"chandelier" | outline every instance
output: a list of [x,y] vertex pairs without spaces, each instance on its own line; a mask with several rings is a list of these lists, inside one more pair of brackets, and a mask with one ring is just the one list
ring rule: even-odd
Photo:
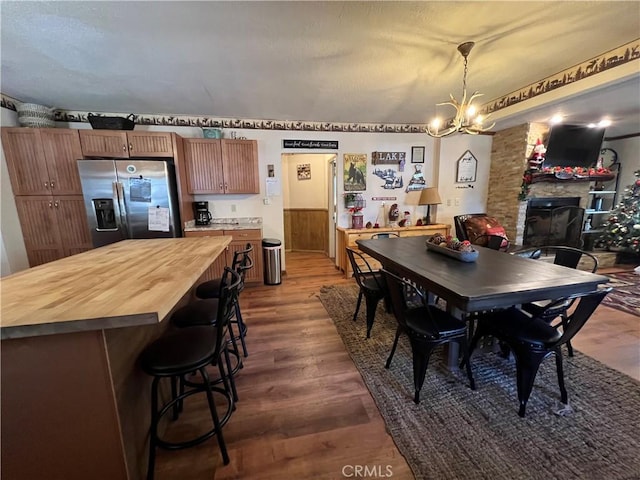
[[462,99],[459,103],[451,93],[450,96],[451,101],[437,104],[438,105],[450,105],[455,108],[456,112],[454,117],[452,117],[441,131],[441,122],[439,118],[434,119],[431,124],[427,126],[427,132],[430,136],[439,138],[456,133],[476,134],[490,130],[496,123],[484,128],[482,122],[487,118],[477,113],[476,107],[471,103],[477,98],[484,95],[476,91],[467,99],[466,81],[468,68],[468,56],[475,43],[473,42],[466,42],[459,45],[457,48],[464,60],[464,69]]

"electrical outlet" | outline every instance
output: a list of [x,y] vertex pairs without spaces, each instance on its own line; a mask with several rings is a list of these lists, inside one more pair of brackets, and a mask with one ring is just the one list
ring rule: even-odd
[[231,206],[231,212],[236,212],[236,206],[237,205],[233,204]]
[[263,200],[263,204],[266,205],[270,205],[271,203],[271,199],[268,197],[264,197]]
[[455,205],[456,207],[460,206],[460,200],[459,198],[455,198]]
[[450,198],[446,200],[446,206],[451,207],[452,205],[452,201]]

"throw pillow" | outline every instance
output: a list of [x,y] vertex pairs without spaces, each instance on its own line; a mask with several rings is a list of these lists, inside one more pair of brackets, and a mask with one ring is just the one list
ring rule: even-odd
[[467,235],[471,243],[482,246],[486,246],[487,242],[487,238],[483,235],[498,235],[504,237],[505,239],[502,244],[502,247],[508,247],[508,241],[504,227],[493,217],[487,216],[483,216],[481,217],[472,217],[465,220],[464,224]]

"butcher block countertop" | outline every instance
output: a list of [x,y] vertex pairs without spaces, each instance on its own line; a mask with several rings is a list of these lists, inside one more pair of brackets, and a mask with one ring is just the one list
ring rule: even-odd
[[232,240],[230,236],[213,237],[175,238],[126,240],[25,270],[0,280],[1,297],[0,338],[6,339],[115,328],[158,323],[164,319]]

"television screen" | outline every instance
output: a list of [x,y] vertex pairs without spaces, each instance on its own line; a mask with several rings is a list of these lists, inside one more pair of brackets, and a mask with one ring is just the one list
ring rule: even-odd
[[544,163],[544,167],[564,166],[574,167],[577,166],[587,168],[595,166],[599,156],[602,144],[604,138],[605,128],[601,127],[593,127],[569,125],[556,125],[552,127],[549,137]]

